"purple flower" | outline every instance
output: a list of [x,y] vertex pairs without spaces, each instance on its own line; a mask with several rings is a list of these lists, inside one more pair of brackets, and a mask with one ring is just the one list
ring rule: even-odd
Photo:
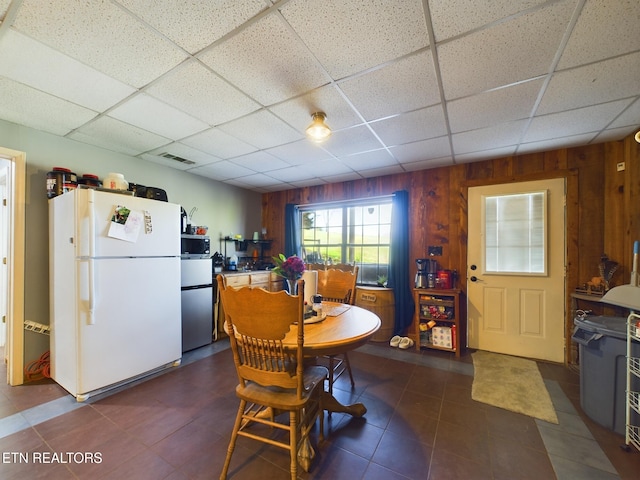
[[272,271],[278,275],[283,277],[289,280],[294,281],[300,278],[305,270],[305,263],[296,255],[286,258],[283,254],[279,254],[278,257],[272,257],[276,266]]

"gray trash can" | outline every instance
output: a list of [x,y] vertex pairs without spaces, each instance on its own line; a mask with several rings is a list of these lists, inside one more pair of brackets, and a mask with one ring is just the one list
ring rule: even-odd
[[[575,329],[571,339],[579,344],[580,382],[580,399],[582,409],[593,421],[622,435],[625,435],[626,413],[626,352],[627,348],[626,331],[626,317],[586,316],[574,318]],[[633,342],[631,356],[640,357],[640,344]],[[640,390],[640,386],[637,378],[633,378],[631,388],[636,391]],[[632,423],[638,424],[638,415],[633,411]]]

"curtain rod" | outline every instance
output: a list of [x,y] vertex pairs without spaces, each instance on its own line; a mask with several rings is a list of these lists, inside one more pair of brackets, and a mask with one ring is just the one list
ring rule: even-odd
[[379,200],[390,199],[394,198],[395,194],[386,195],[357,199],[338,201],[333,201],[317,203],[300,204],[295,205],[300,209],[308,209],[320,207],[330,208],[333,206],[358,205],[374,203]]

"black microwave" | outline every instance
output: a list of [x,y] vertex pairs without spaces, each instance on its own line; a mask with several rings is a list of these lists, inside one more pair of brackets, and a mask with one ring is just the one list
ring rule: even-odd
[[210,236],[202,235],[181,234],[181,256],[184,258],[210,258]]

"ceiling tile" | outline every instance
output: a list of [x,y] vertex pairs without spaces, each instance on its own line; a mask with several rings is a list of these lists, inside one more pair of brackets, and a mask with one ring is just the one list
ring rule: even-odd
[[255,171],[232,163],[232,162],[225,160],[223,161],[194,168],[191,171],[195,172],[200,175],[217,180],[228,180],[226,179],[241,177],[255,174]]
[[625,127],[613,128],[605,130],[600,133],[592,139],[590,143],[599,143],[613,141],[617,141],[629,135],[633,134],[638,131],[638,126],[636,125],[631,127],[629,126]]
[[428,39],[421,2],[413,0],[372,0],[365,2],[358,0],[326,0],[321,2],[291,1],[281,8],[282,15],[289,22],[334,79],[340,79],[357,72],[367,69],[428,46]]
[[[141,155],[143,159],[182,170],[186,170],[200,166],[221,161],[223,160],[211,155],[178,142],[174,142],[170,144]],[[185,163],[159,156],[164,153],[167,153],[196,163],[194,164]]]
[[80,2],[73,0],[57,0],[53,2],[43,2],[39,0],[24,0],[14,24],[18,30],[96,69],[132,86],[140,88],[183,61],[187,56],[172,44],[159,38],[157,34],[147,28],[111,2]]
[[196,60],[184,64],[159,80],[147,89],[146,92],[167,103],[213,126],[218,125],[261,108],[258,104]]
[[109,116],[141,128],[174,140],[178,140],[207,129],[208,125],[148,95],[140,94],[129,99],[108,113]]
[[291,188],[303,188],[311,186],[322,185],[329,183],[322,178],[309,178],[311,179],[300,180],[302,181],[288,182]]
[[249,154],[234,158],[231,162],[238,165],[248,168],[256,172],[263,173],[282,168],[290,167],[290,165],[275,157],[263,151],[257,151]]
[[371,127],[387,146],[393,146],[441,136],[447,134],[447,130],[441,105],[436,106],[427,108],[371,123]]
[[536,114],[545,114],[609,101],[632,96],[640,95],[640,51],[628,55],[565,71],[554,74],[543,96]]
[[404,163],[403,168],[407,171],[412,172],[421,170],[453,165],[453,159],[449,156],[435,159],[423,160],[415,162],[409,163]]
[[324,150],[317,144],[305,138],[305,139],[272,148],[267,150],[268,153],[286,162],[290,165],[309,165],[327,158],[331,156],[328,152]]
[[176,43],[192,54],[197,52],[230,32],[266,8],[263,0],[227,0],[205,1],[177,2],[173,0],[154,0],[154,8],[149,8],[149,0],[115,0],[122,5]]
[[[591,0],[585,3],[558,65],[558,69],[564,69],[640,50],[640,3],[636,0]],[[636,31],[635,35],[629,33]]]
[[257,174],[249,175],[235,178],[234,180],[236,185],[241,185],[245,187],[266,187],[276,185],[280,185],[281,189],[284,182],[279,181],[279,180],[264,174],[259,173]]
[[363,123],[361,119],[349,104],[345,100],[334,84],[315,89],[307,94],[269,107],[270,111],[285,121],[290,125],[296,127],[301,134],[312,121],[312,114],[319,111],[323,112],[327,115],[326,122],[334,131]]
[[246,154],[257,150],[256,148],[236,138],[231,136],[216,128],[204,131],[181,141],[184,144],[203,151],[220,158],[226,159]]
[[582,132],[596,132],[605,128],[610,123],[630,104],[630,100],[627,99],[558,113],[534,117],[525,135],[522,140],[526,143],[556,138],[561,136],[565,137],[569,136],[576,135]]
[[339,160],[347,166],[360,173],[365,170],[369,170],[375,168],[379,168],[399,165],[393,157],[385,148],[380,150],[372,151],[348,156],[340,157]]
[[[135,89],[24,35],[14,30],[8,30],[2,40],[2,47],[0,51],[0,75],[1,75],[53,95],[99,112],[103,111],[135,92]],[[37,64],[39,68],[32,68]],[[46,70],[46,75],[41,74]],[[26,57],[29,61],[25,62]]]
[[474,162],[490,159],[500,158],[513,155],[516,149],[515,145],[503,147],[481,151],[458,155],[456,155],[455,162],[457,164],[471,163]]
[[316,177],[309,170],[297,167],[292,167],[294,166],[276,170],[269,173],[269,175],[282,181],[287,182],[291,182],[305,180]]
[[475,0],[429,0],[429,5],[436,42],[440,42],[444,40],[481,27],[488,24],[518,13],[523,10],[545,3],[548,0],[529,0],[525,2],[515,2],[511,0],[493,0],[489,2],[479,2]]
[[65,135],[74,129],[82,125],[96,116],[96,112],[87,109],[24,85],[5,78],[0,77],[0,118],[15,123],[58,135]]
[[371,178],[381,176],[396,174],[404,173],[405,170],[398,164],[386,167],[369,169],[363,170],[359,170],[358,172],[362,177],[367,178]]
[[383,145],[380,142],[366,126],[360,126],[334,132],[326,141],[321,144],[323,148],[336,157],[353,154],[360,152],[380,149]]
[[263,105],[270,105],[304,93],[309,90],[328,83],[330,79],[319,66],[313,57],[276,13],[265,17],[223,43],[219,44],[199,55],[201,61]]
[[[322,180],[328,183],[337,183],[341,182],[354,181],[363,178],[362,176],[355,172],[350,173],[340,174],[337,175],[329,174],[323,175]],[[296,183],[293,183],[297,186],[300,186]]]
[[326,177],[328,172],[332,174],[348,174],[354,172],[351,168],[340,160],[333,158],[329,158],[311,164],[305,167],[305,170],[313,176],[313,177],[322,178]]
[[527,120],[520,120],[518,121],[495,125],[488,127],[456,134],[452,135],[452,139],[456,162],[458,161],[460,155],[473,152],[480,152],[498,147],[505,147],[518,144],[525,128],[527,124]]
[[561,39],[567,28],[574,6],[574,1],[565,0],[561,2],[550,4],[546,8],[529,13],[442,45],[438,47],[438,52],[444,90],[446,99],[453,99],[487,90],[548,73]]
[[612,128],[630,126],[638,126],[640,123],[640,98],[639,98],[619,115],[607,128]]
[[261,110],[220,126],[219,129],[256,147],[262,149],[299,140],[304,137],[298,132],[267,110]]
[[[526,152],[621,139],[638,130],[640,123],[640,3],[628,0],[547,0],[494,0],[485,3],[472,0],[229,0],[176,2],[172,0],[55,0],[0,0],[0,119],[135,156],[174,169],[210,178],[257,192],[265,192],[474,161]],[[333,135],[320,145],[307,139],[304,131],[316,111],[324,111]],[[429,42],[428,28],[438,41],[438,57]],[[184,162],[159,156],[165,153],[188,160]]]
[[378,119],[391,115],[403,113],[424,107],[440,103],[440,94],[430,51],[425,51],[357,77],[341,82],[339,86],[360,113],[369,121]]
[[82,142],[102,147],[111,150],[134,156],[165,144],[170,143],[170,139],[157,135],[109,117],[101,117],[90,123],[84,125],[69,135],[69,138]]
[[390,148],[391,153],[401,164],[412,163],[422,160],[430,161],[433,159],[437,159],[445,157],[451,159],[451,150],[448,135],[423,141],[408,143]]
[[500,123],[529,117],[533,111],[538,96],[544,80],[539,79],[521,83],[508,87],[502,88],[452,101],[447,103],[447,108],[449,123],[453,133],[489,126],[496,123]]
[[584,145],[589,143],[595,136],[592,132],[588,134],[585,134],[547,139],[539,141],[527,143],[523,143],[518,146],[517,153],[520,154],[530,153],[553,150],[561,148],[568,148],[574,146]]

